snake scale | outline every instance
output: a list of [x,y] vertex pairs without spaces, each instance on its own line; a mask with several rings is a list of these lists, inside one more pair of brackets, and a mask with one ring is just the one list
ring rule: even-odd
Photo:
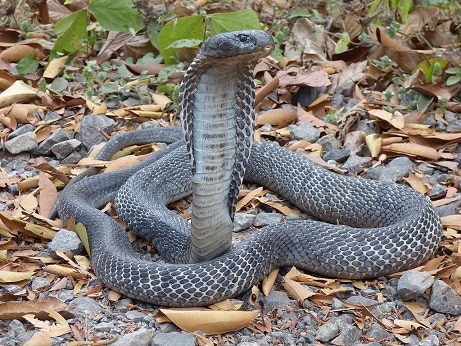
[[[108,286],[130,297],[159,305],[180,307],[206,305],[236,296],[250,288],[276,267],[293,265],[311,272],[330,277],[358,279],[377,277],[418,266],[433,256],[441,241],[441,226],[439,217],[427,198],[408,187],[397,184],[343,176],[322,169],[304,157],[274,144],[255,142],[248,151],[249,157],[245,165],[244,180],[265,186],[308,213],[321,220],[295,220],[267,226],[254,233],[219,257],[198,263],[191,263],[191,236],[188,222],[167,208],[166,204],[191,194],[193,188],[190,158],[190,137],[184,141],[179,128],[149,128],[117,136],[107,144],[99,158],[104,158],[127,143],[143,143],[153,141],[171,143],[166,148],[156,152],[138,165],[124,170],[87,177],[67,186],[60,194],[57,204],[58,214],[65,223],[72,218],[84,224],[88,234],[93,268],[98,277]],[[154,244],[160,254],[173,263],[149,262],[136,257],[125,231],[118,222],[97,209],[116,196],[116,209],[120,216],[131,229]],[[217,35],[212,42],[225,42],[219,47],[226,48],[228,37],[264,35],[260,30]],[[191,110],[193,99],[183,87],[183,111]],[[186,73],[186,80],[208,72],[195,66]],[[238,186],[239,172],[230,191]],[[226,207],[233,213],[232,204]],[[215,90],[226,94],[228,90]],[[218,59],[227,59],[225,54]]]

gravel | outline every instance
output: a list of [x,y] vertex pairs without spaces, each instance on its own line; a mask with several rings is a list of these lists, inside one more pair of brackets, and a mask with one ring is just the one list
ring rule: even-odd
[[[404,343],[393,334],[393,329],[380,322],[384,320],[389,321],[405,319],[417,322],[406,304],[416,303],[423,308],[421,315],[433,326],[422,334],[417,331],[397,335],[405,338],[407,345],[437,345],[449,342],[451,330],[461,312],[461,297],[436,274],[416,271],[406,272],[398,278],[380,278],[364,282],[364,286],[345,281],[339,283],[338,293],[326,294],[321,287],[309,286],[317,295],[301,303],[289,297],[282,284],[285,269],[281,269],[277,278],[274,290],[267,296],[260,295],[259,303],[262,307],[264,319],[259,321],[258,327],[250,326],[238,331],[217,336],[206,336],[217,344],[246,346],[263,345],[310,345],[322,343],[332,345],[395,345]],[[87,340],[101,341],[116,340],[112,345],[196,345],[196,334],[182,331],[172,323],[160,323],[156,321],[158,307],[122,297],[116,302],[109,299],[110,290],[97,278],[88,279],[79,291],[74,291],[77,280],[63,277],[60,287],[52,287],[56,282],[47,277],[33,276],[29,282],[20,285],[6,284],[0,287],[0,295],[15,300],[24,299],[22,294],[27,290],[39,298],[47,296],[57,297],[70,306],[73,317],[66,319],[70,326],[84,335]],[[118,124],[110,118],[99,115],[88,115],[83,118],[79,134],[58,129],[37,146],[34,125],[22,125],[7,138],[1,158],[2,167],[8,175],[34,176],[38,174],[33,157],[44,156],[48,162],[75,163],[95,145],[106,140],[101,131],[110,133]],[[434,200],[445,196],[447,181],[454,185],[459,184],[459,177],[436,165],[418,162],[417,166],[406,157],[394,158],[386,164],[373,168],[371,158],[363,154],[366,150],[355,151],[343,147],[335,137],[321,135],[317,129],[306,123],[289,126],[293,139],[304,139],[323,146],[323,158],[339,164],[352,175],[368,168],[367,177],[380,180],[399,181],[411,172],[419,171],[431,187],[429,194]],[[289,219],[279,212],[268,212],[264,207],[257,207],[250,211],[238,212],[235,216],[235,231],[250,232],[255,228]],[[22,319],[0,320],[0,345],[14,346],[26,343],[38,329]],[[44,251],[43,256],[47,256],[59,249],[68,255],[84,254],[84,247],[74,232],[60,230]],[[10,184],[1,196],[3,209],[9,207],[7,201],[10,194],[16,196],[20,193],[16,184]],[[441,215],[457,214],[461,199],[438,208]],[[53,338],[53,345],[65,344],[76,339],[74,332]],[[350,96],[353,84],[338,91],[338,95]],[[370,132],[370,125],[365,121],[358,125]],[[447,128],[460,126],[455,116],[452,123]],[[262,326],[264,320],[272,326],[266,331]],[[266,195],[270,199],[282,203],[276,196]],[[156,122],[149,122],[142,126],[157,126]],[[60,117],[49,113],[51,118]],[[138,250],[136,241],[133,246]]]

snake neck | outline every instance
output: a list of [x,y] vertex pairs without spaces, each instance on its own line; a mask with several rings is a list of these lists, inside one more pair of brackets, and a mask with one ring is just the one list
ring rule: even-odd
[[208,66],[200,71],[194,71],[194,64],[182,84],[184,91],[180,94],[189,96],[181,101],[180,112],[191,162],[192,176],[191,239],[191,261],[198,262],[211,259],[229,250],[232,244],[233,217],[235,212],[235,206],[253,141],[254,125],[254,94],[251,67],[245,64],[216,64]]

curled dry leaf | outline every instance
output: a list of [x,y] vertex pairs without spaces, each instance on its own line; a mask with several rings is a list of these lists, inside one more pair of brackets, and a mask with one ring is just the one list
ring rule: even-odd
[[257,117],[256,122],[259,125],[270,124],[274,126],[280,127],[284,127],[297,121],[297,111],[293,109],[277,108],[279,109],[272,109],[267,111],[263,113]]
[[36,319],[33,314],[28,314],[21,317],[25,319],[37,328],[53,337],[60,336],[71,332],[70,326],[64,318],[58,312],[51,310],[45,310],[50,315],[48,316],[55,320],[55,324],[49,321],[43,321]]
[[392,143],[394,144],[387,145],[382,147],[383,151],[391,152],[399,154],[409,155],[410,156],[426,158],[434,161],[438,161],[439,156],[438,152],[434,149],[426,146],[414,143]]
[[387,111],[380,109],[372,109],[367,112],[371,115],[371,116],[385,121],[387,122],[394,127],[398,129],[402,129],[404,127],[405,123],[405,119],[402,113],[396,111],[395,113],[391,113]]
[[19,44],[21,45],[15,45],[2,51],[0,54],[0,58],[5,60],[9,62],[17,62],[23,58],[28,55],[37,55],[37,53],[36,49],[31,46],[27,45],[23,45]]
[[380,153],[383,141],[381,137],[377,134],[370,134],[365,137],[365,141],[369,150],[370,150],[371,156],[374,158],[378,157],[379,153]]
[[262,285],[262,289],[263,293],[267,296],[270,292],[274,284],[280,269],[278,268],[277,268],[273,270],[263,279]]
[[220,334],[239,330],[251,324],[256,318],[260,311],[218,311],[194,309],[164,309],[162,308],[158,310],[165,315],[169,320],[182,329],[189,332],[201,331],[208,335]]
[[286,291],[287,291],[288,295],[295,299],[300,303],[301,303],[306,299],[310,297],[315,295],[316,293],[299,283],[289,278],[285,277],[283,280],[282,284]]
[[0,107],[11,105],[15,103],[19,103],[35,99],[39,97],[38,90],[31,87],[22,81],[18,80],[10,87],[0,94]]
[[3,212],[0,212],[0,221],[6,226],[7,230],[11,233],[17,234],[19,232],[29,236],[37,237],[50,240],[54,238],[56,232],[48,228],[39,225],[26,222],[18,219],[14,217]]
[[43,77],[46,78],[55,78],[60,75],[66,64],[69,57],[68,55],[51,60],[50,62],[43,73]]

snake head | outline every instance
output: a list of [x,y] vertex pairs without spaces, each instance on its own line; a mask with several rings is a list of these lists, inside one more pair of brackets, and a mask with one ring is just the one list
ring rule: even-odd
[[250,61],[257,60],[268,55],[273,51],[274,45],[274,40],[269,34],[264,31],[258,30],[246,30],[242,31],[236,31],[219,34],[206,41],[202,46],[200,53],[207,58],[224,58],[228,61]]

